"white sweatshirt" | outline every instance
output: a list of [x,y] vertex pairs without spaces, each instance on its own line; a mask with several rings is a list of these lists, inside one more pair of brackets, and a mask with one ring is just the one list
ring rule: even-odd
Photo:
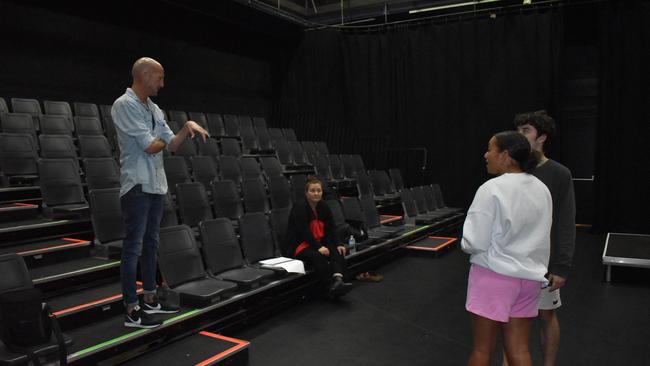
[[532,175],[525,173],[508,173],[485,182],[477,191],[471,206],[468,211],[464,225],[461,244],[463,251],[471,255],[470,262],[507,276],[544,282],[550,255],[550,232],[552,220],[552,201],[550,193],[545,184]]

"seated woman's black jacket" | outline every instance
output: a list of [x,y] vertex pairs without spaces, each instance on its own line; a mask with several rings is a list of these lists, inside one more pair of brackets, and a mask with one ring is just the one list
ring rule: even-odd
[[316,207],[316,211],[319,219],[324,223],[324,236],[319,244],[312,235],[310,228],[310,223],[315,217],[311,208],[306,200],[295,204],[292,208],[288,222],[286,237],[286,242],[284,243],[282,252],[284,256],[293,257],[296,248],[303,242],[307,242],[313,250],[318,250],[322,245],[331,250],[336,250],[335,227],[332,214],[330,208],[323,200],[319,201]]

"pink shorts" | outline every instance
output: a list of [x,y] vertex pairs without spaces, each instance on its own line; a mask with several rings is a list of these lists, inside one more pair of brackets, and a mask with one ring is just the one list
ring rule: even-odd
[[522,279],[503,275],[478,265],[472,264],[469,272],[466,309],[470,312],[489,319],[501,322],[508,322],[510,318],[528,318],[537,316],[541,287],[541,283],[537,281]]

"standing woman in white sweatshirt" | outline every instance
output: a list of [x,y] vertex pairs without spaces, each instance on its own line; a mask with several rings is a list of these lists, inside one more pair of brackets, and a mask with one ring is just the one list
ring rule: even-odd
[[528,344],[531,318],[537,316],[541,286],[545,281],[550,252],[550,232],[552,217],[552,202],[550,194],[545,184],[527,172],[536,166],[537,160],[531,151],[530,144],[524,136],[514,131],[496,133],[490,140],[485,157],[488,173],[498,175],[483,184],[477,191],[471,206],[468,211],[463,230],[462,249],[470,255],[471,268],[469,273],[466,308],[472,315],[473,349],[468,365],[489,365],[499,331],[503,331],[504,345],[510,366],[532,365]]

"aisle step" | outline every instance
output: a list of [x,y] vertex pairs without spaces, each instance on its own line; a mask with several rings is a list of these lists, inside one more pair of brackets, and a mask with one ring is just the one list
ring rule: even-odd
[[412,251],[410,252],[436,256],[449,251],[458,242],[458,238],[453,237],[433,236],[429,236],[423,239],[406,246],[407,250],[408,249]]
[[166,364],[171,365],[195,365],[200,366],[219,365],[244,366],[248,364],[248,354],[249,342],[206,331],[201,331],[197,333],[168,345],[161,349],[156,349],[123,364],[131,366],[142,366]]
[[[89,324],[93,322],[120,314],[124,312],[123,300],[121,289],[121,284],[118,280],[109,283],[100,285],[72,293],[58,296],[48,299],[47,301],[51,308],[54,315],[56,315],[64,331]],[[143,290],[139,281],[136,291],[140,295]]]
[[22,256],[29,268],[33,268],[66,260],[76,259],[84,257],[88,257],[92,248],[92,242],[89,240],[66,237],[56,239],[44,240],[32,243],[2,248],[0,248],[0,254],[15,253]]
[[68,293],[99,280],[105,280],[111,277],[117,277],[119,274],[120,260],[108,260],[100,258],[88,257],[30,269],[30,274],[35,285],[51,296],[61,293]]
[[0,204],[0,222],[14,221],[28,219],[37,217],[39,213],[39,206],[35,204],[23,202],[15,202],[13,203],[6,203]]
[[5,222],[0,222],[0,247],[12,246],[19,243],[36,241],[45,238],[74,236],[79,233],[88,233],[92,232],[92,225],[89,218],[65,219],[33,218],[35,219]]

